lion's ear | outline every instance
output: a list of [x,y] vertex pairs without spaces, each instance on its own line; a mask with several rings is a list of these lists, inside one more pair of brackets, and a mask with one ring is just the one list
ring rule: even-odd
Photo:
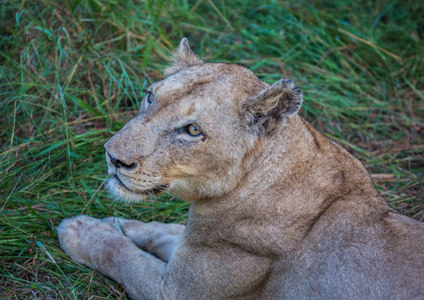
[[172,61],[173,61],[172,65],[165,69],[164,74],[167,76],[171,75],[183,69],[187,68],[191,66],[202,64],[203,62],[199,57],[199,56],[192,51],[189,45],[188,39],[184,37],[181,41],[178,47],[172,56]]
[[294,85],[292,80],[282,79],[269,87],[263,90],[257,95],[249,99],[242,104],[241,112],[243,116],[244,122],[247,126],[266,133],[271,132],[279,122],[283,122],[285,118],[298,112],[301,106],[303,99],[302,93],[299,87]]

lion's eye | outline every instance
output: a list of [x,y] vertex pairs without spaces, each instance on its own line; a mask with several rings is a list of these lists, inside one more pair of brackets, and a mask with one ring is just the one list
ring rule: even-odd
[[151,104],[154,100],[154,96],[151,92],[147,92],[147,98],[146,100],[148,105],[152,105]]
[[188,133],[190,135],[196,137],[194,136],[198,136],[203,133],[195,126],[196,125],[191,124],[186,127],[187,134]]

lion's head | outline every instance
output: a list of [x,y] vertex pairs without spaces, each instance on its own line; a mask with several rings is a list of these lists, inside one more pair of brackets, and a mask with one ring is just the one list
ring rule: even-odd
[[138,114],[105,144],[109,175],[111,176],[108,185],[110,191],[117,198],[127,201],[141,200],[150,195],[166,192],[190,201],[220,196],[234,189],[246,173],[253,158],[259,150],[263,140],[271,138],[275,128],[282,125],[285,119],[296,113],[301,106],[302,96],[300,89],[289,80],[281,80],[270,86],[256,77],[251,71],[239,65],[220,63],[204,63],[190,48],[184,37],[174,55],[174,64],[165,71],[167,77],[149,87]]

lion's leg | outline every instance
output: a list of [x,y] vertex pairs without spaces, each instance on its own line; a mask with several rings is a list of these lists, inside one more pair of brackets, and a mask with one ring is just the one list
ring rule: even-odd
[[166,263],[159,259],[141,250],[110,223],[86,216],[80,216],[63,220],[57,228],[57,232],[61,247],[73,260],[97,270],[106,275],[125,285],[127,291],[132,299],[160,299],[162,290],[161,285],[161,276],[164,272],[166,268]]
[[128,220],[121,218],[110,217],[102,220],[105,222],[113,224],[117,228],[121,230],[126,236],[130,238],[132,242],[142,249],[151,254],[155,255],[167,263],[177,248],[182,236],[185,226],[177,224],[165,224],[157,222],[144,223],[138,221]]

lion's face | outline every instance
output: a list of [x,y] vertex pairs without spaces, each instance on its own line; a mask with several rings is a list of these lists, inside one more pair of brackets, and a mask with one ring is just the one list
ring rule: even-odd
[[106,156],[110,177],[109,188],[115,196],[131,201],[165,191],[186,199],[216,196],[226,192],[235,186],[243,174],[243,161],[253,145],[252,135],[246,135],[246,129],[241,124],[238,112],[239,101],[264,88],[264,84],[248,70],[236,65],[214,64],[202,64],[181,71],[149,87],[143,100],[138,115],[106,143]]
[[[168,71],[171,75],[149,87],[143,100],[138,115],[105,144],[110,179],[108,185],[110,192],[117,198],[127,201],[141,200],[150,195],[158,194],[165,191],[182,198],[193,201],[204,198],[217,197],[226,193],[236,186],[245,173],[248,163],[258,147],[258,141],[261,140],[260,130],[280,120],[284,111],[292,110],[291,102],[297,99],[296,95],[301,97],[300,91],[290,82],[277,83],[271,87],[257,78],[250,70],[237,65],[203,63],[188,47],[187,41],[183,39],[176,53],[176,63]],[[265,105],[258,106],[257,101],[262,101]],[[288,92],[298,93],[291,96]]]

